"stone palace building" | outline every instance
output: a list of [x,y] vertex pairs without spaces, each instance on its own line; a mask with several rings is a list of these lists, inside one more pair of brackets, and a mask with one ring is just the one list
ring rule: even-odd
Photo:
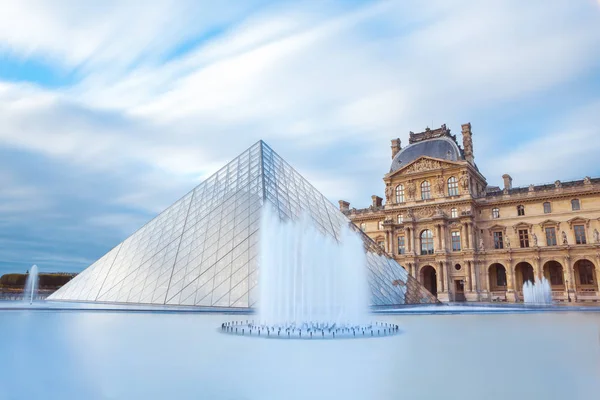
[[413,276],[442,301],[500,301],[517,302],[523,300],[522,289],[525,280],[535,281],[544,275],[550,282],[554,299],[560,301],[598,301],[600,297],[598,282],[600,275],[600,179],[586,178],[582,180],[514,188],[511,177],[505,173],[503,188],[489,186],[474,161],[471,123],[462,124],[462,148],[446,126],[418,133],[410,132],[408,146],[402,148],[400,139],[392,139],[392,161],[390,171],[383,178],[385,185],[385,204],[381,197],[373,195],[371,207],[363,209],[350,208],[349,202],[340,200],[340,209],[364,232],[373,239],[403,266]]

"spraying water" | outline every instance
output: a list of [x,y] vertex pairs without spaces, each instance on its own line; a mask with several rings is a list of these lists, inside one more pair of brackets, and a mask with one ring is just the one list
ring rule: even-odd
[[259,281],[260,291],[259,316],[261,324],[282,327],[344,327],[357,326],[365,322],[368,314],[369,296],[367,281],[367,262],[363,243],[360,237],[345,226],[341,230],[339,242],[320,233],[308,215],[304,214],[299,221],[282,222],[276,212],[269,207],[264,207],[261,222],[261,237]]
[[529,304],[536,304],[543,305],[552,304],[552,294],[551,287],[548,281],[545,277],[540,278],[542,279],[534,283],[529,282],[531,281],[526,281],[523,286],[523,291],[524,303]]
[[23,297],[25,302],[29,302],[29,304],[32,304],[36,294],[38,286],[38,269],[37,265],[33,265],[30,270],[28,275],[24,289],[24,293]]

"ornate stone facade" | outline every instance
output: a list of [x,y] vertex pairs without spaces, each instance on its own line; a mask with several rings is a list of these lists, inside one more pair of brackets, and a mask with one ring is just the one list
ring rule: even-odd
[[[504,188],[490,187],[474,162],[471,125],[465,123],[462,127],[463,145],[462,149],[445,125],[437,129],[409,135],[409,145],[402,150],[399,138],[392,141],[392,169],[384,176],[386,204],[376,203],[366,209],[350,209],[348,204],[343,211],[354,223],[372,238],[442,301],[522,301],[523,282],[544,276],[550,281],[555,301],[600,301],[599,279],[600,275],[600,179],[587,178],[577,181],[513,188],[511,176],[503,175]],[[446,155],[452,152],[460,155],[455,161]]]

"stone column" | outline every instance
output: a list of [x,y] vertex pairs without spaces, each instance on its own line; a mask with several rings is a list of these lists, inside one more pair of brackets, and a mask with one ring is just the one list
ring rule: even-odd
[[435,250],[436,251],[442,250],[441,249],[441,245],[442,241],[441,234],[441,227],[439,224],[437,225],[436,226],[437,244]]
[[405,231],[406,249],[406,254],[410,254],[412,250],[412,244],[411,237],[412,229],[409,227],[405,227]]
[[441,248],[443,252],[446,252],[447,245],[446,244],[447,237],[446,234],[446,228],[444,224],[442,224],[440,225],[441,229]]
[[514,287],[515,283],[515,279],[514,272],[512,264],[512,260],[508,260],[506,267],[507,279],[507,294],[506,292],[508,302],[516,302],[517,300],[517,295],[516,291]]
[[394,240],[394,236],[393,231],[391,228],[388,232],[388,235],[390,246],[389,252],[392,256],[393,257],[395,256],[397,252],[396,249],[396,244]]
[[470,225],[469,223],[470,229],[470,240],[471,244],[470,248],[475,249],[477,248],[475,237],[475,228],[472,222]]
[[568,284],[567,289],[568,293],[568,297],[570,297],[572,301],[576,301],[576,285],[574,273],[573,268],[571,264],[571,258],[569,254],[564,257],[564,270],[566,274],[566,280],[568,280]]
[[416,243],[415,242],[415,233],[414,228],[411,227],[410,229],[411,245],[412,250],[412,254],[418,254],[418,247]]
[[437,262],[438,278],[439,276],[438,283],[438,300],[445,302],[450,301],[450,294],[448,284],[448,273],[443,263],[441,262]]
[[461,240],[462,244],[461,245],[463,249],[466,249],[467,247],[467,233],[464,224],[461,224],[460,231],[461,236]]
[[542,278],[543,274],[540,263],[540,257],[536,255],[535,257],[534,255],[534,266],[533,264],[535,276],[536,281],[538,281]]
[[472,268],[472,261],[468,260],[466,262],[466,269],[465,273],[466,279],[468,286],[465,290],[466,291],[472,292],[473,290],[473,284],[471,272]]

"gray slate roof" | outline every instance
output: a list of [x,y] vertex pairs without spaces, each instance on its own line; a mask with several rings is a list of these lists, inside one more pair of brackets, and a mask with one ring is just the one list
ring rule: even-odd
[[422,156],[427,156],[439,159],[454,161],[464,160],[457,145],[452,139],[445,137],[440,137],[438,138],[426,140],[409,145],[402,149],[394,158],[391,165],[390,172],[393,172],[403,167]]

